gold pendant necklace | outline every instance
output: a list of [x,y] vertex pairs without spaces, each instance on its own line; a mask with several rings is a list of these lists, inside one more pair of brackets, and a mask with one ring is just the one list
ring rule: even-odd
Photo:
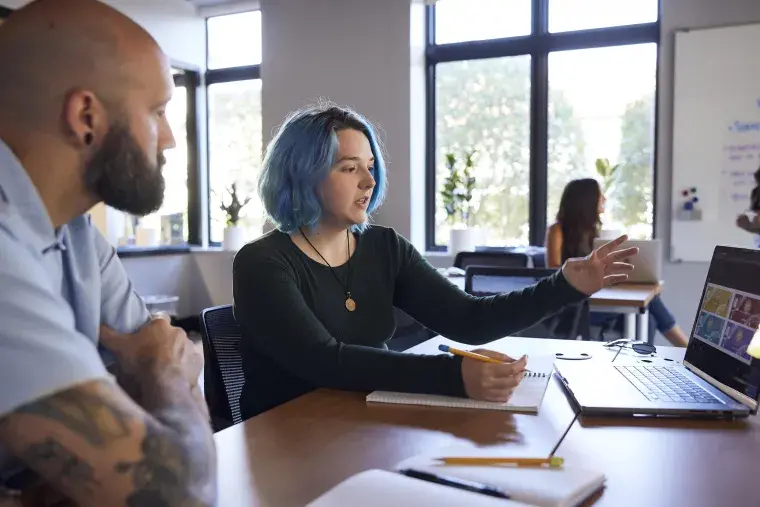
[[344,305],[347,311],[354,312],[357,306],[355,300],[352,298],[350,289],[351,275],[351,264],[350,241],[349,230],[347,230],[347,256],[348,254],[347,263],[348,273],[346,286],[345,287],[335,271],[326,259],[322,255],[317,248],[313,245],[300,227],[299,231],[307,242],[325,263],[331,271],[333,275],[339,283],[344,288],[345,294],[345,300]]

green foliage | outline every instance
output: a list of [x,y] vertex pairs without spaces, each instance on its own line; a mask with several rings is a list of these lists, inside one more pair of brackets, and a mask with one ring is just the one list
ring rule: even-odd
[[472,212],[476,205],[473,201],[473,193],[475,189],[476,178],[472,175],[474,150],[464,153],[464,166],[460,171],[455,153],[449,153],[445,155],[448,174],[444,180],[441,195],[448,220],[453,225],[460,225],[471,226]]
[[639,224],[652,224],[653,216],[653,199],[654,117],[654,93],[649,93],[641,99],[628,104],[622,118],[621,132],[622,136],[619,157],[620,167],[615,188],[615,217],[627,227]]
[[615,184],[615,177],[621,164],[617,164],[613,166],[607,158],[598,158],[595,162],[595,166],[597,173],[602,178],[602,191],[609,197]]
[[241,200],[238,194],[237,187],[237,183],[232,183],[227,191],[228,199],[221,198],[220,208],[226,215],[226,222],[227,226],[236,226],[240,218],[240,212],[251,200],[250,196]]

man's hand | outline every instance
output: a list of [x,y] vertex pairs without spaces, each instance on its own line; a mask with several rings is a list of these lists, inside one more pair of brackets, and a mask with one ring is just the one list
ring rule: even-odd
[[105,326],[100,327],[100,342],[116,355],[118,364],[116,376],[119,383],[138,403],[143,404],[143,387],[145,383],[142,377],[148,373],[145,368],[150,368],[152,373],[158,373],[170,368],[178,368],[188,383],[188,387],[204,414],[208,419],[208,408],[198,385],[199,376],[203,367],[203,357],[181,328],[171,326],[167,320],[162,318],[155,318],[134,334],[120,334]]
[[528,359],[524,356],[519,360],[515,360],[507,355],[484,349],[478,349],[473,352],[503,361],[503,364],[488,363],[465,357],[462,361],[462,378],[466,393],[469,398],[487,401],[500,402],[507,402],[522,379]]

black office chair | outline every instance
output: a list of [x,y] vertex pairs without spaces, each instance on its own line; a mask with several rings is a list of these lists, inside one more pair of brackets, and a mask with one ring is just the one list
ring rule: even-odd
[[463,251],[457,253],[454,262],[454,267],[466,270],[468,266],[485,266],[525,268],[529,266],[529,255],[522,253],[518,253],[503,251],[477,251],[475,252]]
[[205,363],[204,370],[204,391],[215,432],[242,421],[239,402],[244,382],[241,356],[239,350],[239,344],[241,337],[241,329],[235,321],[232,304],[205,309],[201,314],[201,324]]
[[[465,272],[465,292],[477,296],[488,296],[511,292],[523,289],[536,283],[545,277],[552,276],[556,271],[555,269],[535,268],[508,268],[488,266],[469,266]],[[549,317],[529,328],[518,332],[513,336],[565,339],[575,340],[580,335],[585,340],[591,338],[588,318],[589,312],[589,306],[587,300],[577,304],[567,306],[556,314]]]

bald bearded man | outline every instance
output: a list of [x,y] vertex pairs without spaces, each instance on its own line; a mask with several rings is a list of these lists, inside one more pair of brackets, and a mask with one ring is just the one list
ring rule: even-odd
[[[129,18],[94,0],[38,0],[11,14],[0,30],[0,482],[7,500],[30,472],[77,504],[85,506],[213,506],[215,499],[215,452],[206,410],[196,385],[203,360],[182,331],[159,319],[152,321],[141,299],[135,294],[114,251],[91,224],[85,212],[99,201],[132,214],[146,214],[160,207],[163,197],[163,151],[175,145],[164,112],[174,87],[169,62],[153,39]],[[114,353],[119,367],[116,380],[108,373],[98,352],[98,343]]]

